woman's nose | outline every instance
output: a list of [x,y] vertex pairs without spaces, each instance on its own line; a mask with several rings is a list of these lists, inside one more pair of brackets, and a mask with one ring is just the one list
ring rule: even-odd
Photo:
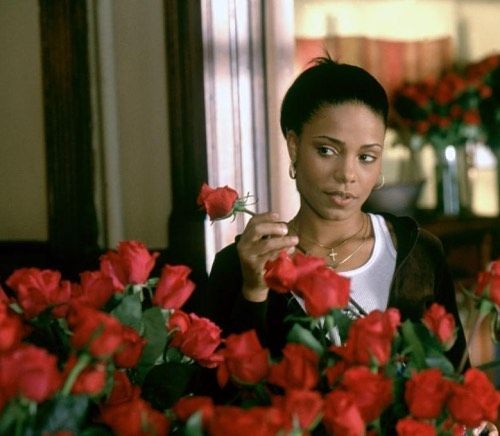
[[337,166],[335,170],[335,177],[339,182],[344,183],[350,183],[354,182],[356,178],[355,169],[355,165],[353,159],[347,158],[349,157],[345,157],[337,162]]

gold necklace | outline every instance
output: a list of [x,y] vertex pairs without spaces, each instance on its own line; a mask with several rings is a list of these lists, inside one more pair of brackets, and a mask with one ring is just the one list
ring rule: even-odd
[[[363,215],[363,219],[361,227],[357,232],[332,247],[326,246],[311,238],[304,235],[300,235],[300,237],[314,244],[315,245],[325,249],[330,250],[330,253],[326,256],[330,257],[332,266],[334,264],[338,253],[336,250],[343,245],[348,241],[361,233],[365,226],[365,215]],[[299,234],[299,230],[296,226],[294,221],[292,221],[292,227],[295,233]],[[348,260],[344,259],[337,264],[337,266],[344,263]],[[351,255],[353,255],[362,247],[357,247],[359,248]]]
[[[368,240],[369,240],[369,236],[365,236],[357,247],[347,256],[343,259],[336,263],[335,263],[333,258],[329,264],[328,262],[327,266],[334,269],[347,262],[357,254]],[[362,227],[356,234],[363,233],[365,228],[365,222],[369,227],[369,223],[364,217]],[[303,252],[307,255],[307,251],[299,244],[296,246]],[[350,239],[354,236],[352,236],[347,239]],[[329,248],[328,246],[323,248]],[[331,257],[330,254],[327,256]],[[293,225],[294,230],[296,230]],[[337,247],[341,245],[340,243]]]

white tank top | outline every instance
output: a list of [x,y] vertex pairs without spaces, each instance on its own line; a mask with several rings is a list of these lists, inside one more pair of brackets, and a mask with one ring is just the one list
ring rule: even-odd
[[371,220],[374,233],[374,246],[371,254],[367,262],[358,268],[347,271],[339,272],[340,275],[351,279],[351,291],[350,296],[364,311],[368,313],[376,309],[384,311],[387,307],[391,284],[395,269],[396,263],[396,251],[388,228],[384,218],[380,215],[372,214],[368,214]]

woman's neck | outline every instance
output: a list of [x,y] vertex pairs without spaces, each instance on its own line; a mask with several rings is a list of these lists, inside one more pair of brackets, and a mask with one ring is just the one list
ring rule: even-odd
[[337,220],[333,219],[327,219],[320,217],[313,212],[301,207],[301,208],[291,222],[293,229],[302,236],[310,238],[325,246],[332,246],[348,238],[355,236],[363,225],[366,219],[365,214],[361,211],[356,212],[346,218]]

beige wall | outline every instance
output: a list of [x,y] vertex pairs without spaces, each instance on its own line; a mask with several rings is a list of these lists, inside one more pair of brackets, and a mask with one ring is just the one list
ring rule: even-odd
[[0,240],[46,240],[48,232],[45,169],[44,133],[43,123],[41,69],[39,37],[38,0],[26,0],[20,1],[0,0],[0,171]]
[[163,247],[167,245],[167,220],[171,207],[171,185],[169,165],[169,145],[167,116],[166,71],[163,2],[159,0],[150,0],[146,2],[134,0],[114,1],[114,13],[118,115],[124,235],[125,239],[139,239],[151,247]]
[[[153,247],[165,247],[167,243],[167,221],[171,206],[165,60],[163,2],[159,0],[138,1],[132,0],[112,1],[115,54],[114,58],[117,98],[119,181],[121,185],[121,214],[123,222],[123,239],[138,239]],[[0,240],[47,240],[47,212],[41,71],[38,12],[38,0],[0,0],[0,51],[1,55],[0,88]]]

